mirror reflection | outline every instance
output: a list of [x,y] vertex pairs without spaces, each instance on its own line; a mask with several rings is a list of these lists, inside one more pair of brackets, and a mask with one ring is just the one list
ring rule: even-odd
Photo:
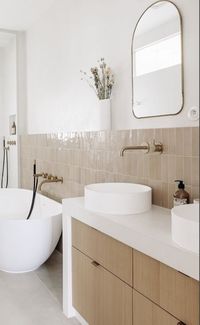
[[167,115],[174,115],[181,111],[183,104],[183,86],[182,47],[182,30],[180,13],[175,5],[167,1],[159,1],[146,10],[140,19],[136,27],[133,38],[132,51],[133,89],[133,110],[135,117],[140,118]]

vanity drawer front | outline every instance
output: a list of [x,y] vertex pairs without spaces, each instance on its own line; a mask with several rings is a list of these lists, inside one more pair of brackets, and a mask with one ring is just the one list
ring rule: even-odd
[[199,282],[192,279],[165,265],[139,252],[135,251],[134,254],[134,288],[148,298],[179,319],[187,325],[199,325]]
[[131,248],[92,228],[80,222],[73,218],[72,223],[72,245],[92,259],[101,264],[104,268],[108,270],[128,284],[132,287],[132,273],[133,265],[132,261],[133,257],[132,250]]
[[152,302],[139,293],[137,291],[133,290],[133,325],[181,325],[180,321]]
[[73,305],[75,308],[90,325],[132,325],[132,288],[104,268],[93,261],[78,250],[72,247],[72,259],[73,281]]

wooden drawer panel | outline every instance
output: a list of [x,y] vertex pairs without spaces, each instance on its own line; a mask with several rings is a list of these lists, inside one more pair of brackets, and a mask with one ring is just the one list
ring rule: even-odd
[[199,325],[199,282],[192,279],[165,265],[145,255],[135,251],[134,254],[134,288],[145,296],[153,301],[186,324],[187,325]]
[[95,294],[98,290],[98,275],[95,269],[87,257],[78,251],[74,248],[72,248],[72,282],[73,306],[82,316],[90,324],[95,324],[95,320],[96,320],[98,316],[99,300],[98,302],[99,297]]
[[165,311],[149,300],[134,290],[133,291],[133,325],[177,325],[179,324],[179,320],[178,320],[174,317]]
[[85,319],[90,325],[132,325],[132,288],[101,266],[97,266],[93,265],[92,260],[76,249],[72,248],[73,264],[73,305],[76,309]]
[[121,279],[127,283],[132,286],[132,250],[131,248],[92,228],[74,219],[73,218],[72,225],[72,245],[79,250],[100,264],[105,268]]

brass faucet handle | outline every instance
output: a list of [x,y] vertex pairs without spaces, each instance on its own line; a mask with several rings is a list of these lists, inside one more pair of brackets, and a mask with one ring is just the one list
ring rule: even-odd
[[155,138],[153,141],[154,152],[157,153],[155,152],[162,153],[163,153],[163,144],[160,142],[156,142]]
[[54,179],[55,182],[59,182],[63,184],[63,177],[57,178],[59,177],[55,176]]
[[48,180],[52,180],[53,178],[52,174],[49,174],[47,177]]
[[156,142],[154,139],[149,145],[149,149],[148,153],[152,154],[153,153],[160,153],[160,155],[163,151],[163,146],[161,142]]

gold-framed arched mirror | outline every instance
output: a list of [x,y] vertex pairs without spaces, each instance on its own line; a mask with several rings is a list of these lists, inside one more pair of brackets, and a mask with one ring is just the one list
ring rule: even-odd
[[147,8],[138,21],[133,34],[132,45],[132,83],[133,113],[136,118],[146,118],[160,116],[177,115],[183,109],[184,101],[183,63],[183,41],[182,20],[181,15],[176,5],[169,1],[158,1]]

